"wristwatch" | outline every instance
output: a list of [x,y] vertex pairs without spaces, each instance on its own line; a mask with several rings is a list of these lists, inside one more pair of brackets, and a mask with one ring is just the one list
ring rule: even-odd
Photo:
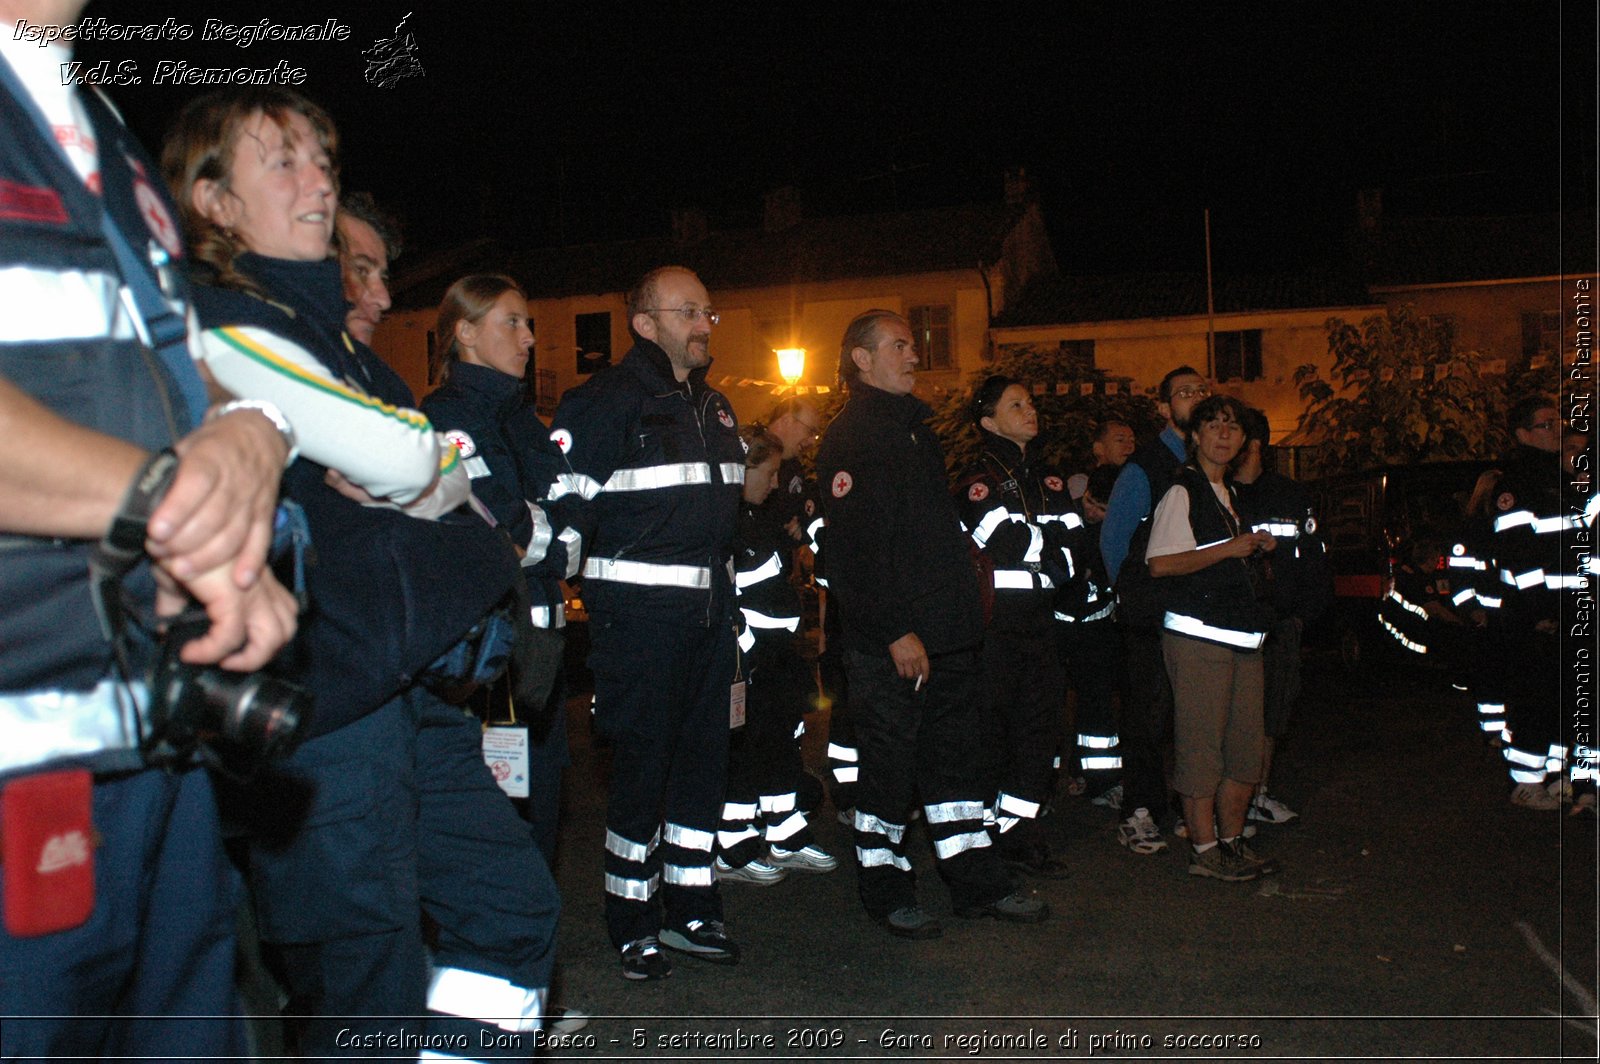
[[297,438],[293,427],[279,407],[269,401],[256,399],[242,399],[231,401],[212,409],[207,415],[207,420],[241,410],[252,410],[259,413],[270,421],[283,438],[288,451],[285,467],[293,463],[298,456]]

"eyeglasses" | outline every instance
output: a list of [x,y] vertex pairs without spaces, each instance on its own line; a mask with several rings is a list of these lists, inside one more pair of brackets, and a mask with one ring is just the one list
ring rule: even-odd
[[1175,389],[1171,394],[1175,398],[1181,399],[1200,398],[1208,398],[1212,393],[1210,386],[1202,385],[1200,386],[1186,386]]
[[676,313],[688,322],[693,323],[702,318],[706,320],[709,325],[716,326],[720,321],[720,314],[710,308],[700,308],[688,306],[677,308],[640,308],[645,312]]

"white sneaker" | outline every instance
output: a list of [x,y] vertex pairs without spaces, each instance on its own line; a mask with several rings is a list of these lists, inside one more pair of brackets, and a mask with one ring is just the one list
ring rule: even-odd
[[1152,855],[1166,849],[1168,845],[1145,807],[1140,807],[1128,818],[1118,826],[1118,838],[1120,843],[1134,853],[1142,855]]
[[763,886],[769,886],[782,881],[787,875],[787,871],[759,860],[753,860],[742,866],[734,867],[728,864],[719,856],[714,862],[715,877],[721,882],[740,882]]
[[838,863],[836,858],[814,845],[809,845],[793,852],[775,846],[770,848],[770,854],[766,863],[775,868],[810,873],[827,873],[837,869]]
[[1263,790],[1255,796],[1248,810],[1248,819],[1274,824],[1282,824],[1297,818],[1299,814]]

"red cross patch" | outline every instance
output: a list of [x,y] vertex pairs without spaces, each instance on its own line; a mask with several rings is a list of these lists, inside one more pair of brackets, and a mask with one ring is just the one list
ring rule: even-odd
[[471,458],[475,453],[476,449],[475,442],[469,434],[461,430],[449,430],[444,433],[445,438],[459,451],[461,458]]
[[735,427],[734,419],[726,409],[719,408],[717,414],[719,421],[727,428],[731,429]]
[[572,435],[568,430],[561,428],[553,431],[549,438],[556,444],[563,454],[568,453],[572,447],[573,439]]
[[151,185],[141,177],[134,177],[134,198],[150,232],[167,252],[176,258],[182,254],[182,246],[177,227],[161,198]]
[[1046,488],[1053,492],[1061,492],[1064,486],[1062,479],[1058,476],[1051,475],[1044,478],[1044,484]]
[[968,498],[973,502],[980,502],[984,500],[989,493],[988,486],[981,482],[975,482],[969,487],[968,494]]
[[849,472],[841,471],[833,479],[831,486],[832,495],[836,498],[842,498],[853,488],[853,480]]

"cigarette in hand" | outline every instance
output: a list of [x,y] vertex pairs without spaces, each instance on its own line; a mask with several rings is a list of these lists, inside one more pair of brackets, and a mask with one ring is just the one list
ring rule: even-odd
[[923,675],[919,674],[916,678],[913,690],[915,692],[919,691],[923,681]]

